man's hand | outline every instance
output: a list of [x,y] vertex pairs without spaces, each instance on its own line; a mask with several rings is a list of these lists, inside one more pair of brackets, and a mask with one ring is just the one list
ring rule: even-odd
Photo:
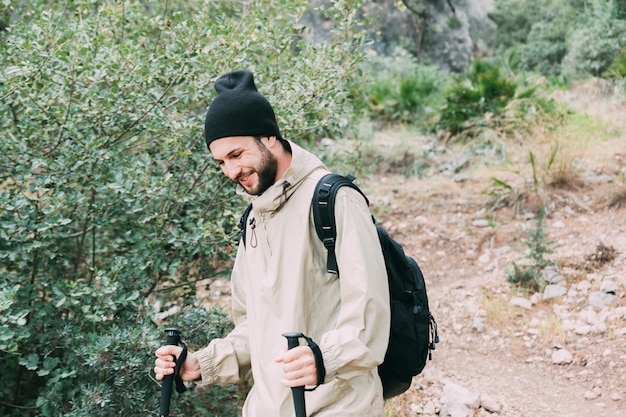
[[[157,380],[162,380],[165,375],[173,375],[175,366],[176,366],[175,359],[179,356],[182,351],[182,347],[174,345],[165,345],[155,351],[156,357],[154,370]],[[191,381],[201,378],[200,365],[195,354],[189,351],[180,371],[180,375],[183,381]]]
[[280,382],[287,387],[313,386],[317,384],[317,372],[315,360],[313,353],[310,347],[306,346],[300,346],[286,351],[274,361],[278,363],[283,363],[283,377]]

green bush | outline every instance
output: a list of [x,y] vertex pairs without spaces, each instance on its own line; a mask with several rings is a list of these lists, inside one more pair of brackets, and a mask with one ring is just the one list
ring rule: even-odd
[[603,76],[619,80],[620,79],[626,78],[626,48],[623,48],[616,56],[614,60]]
[[491,16],[498,26],[493,46],[499,53],[514,51],[519,57],[522,70],[535,71],[547,76],[556,77],[564,75],[573,79],[591,75],[600,76],[610,65],[616,54],[626,43],[624,34],[626,22],[624,16],[626,7],[622,0],[496,0],[496,10]]
[[563,61],[564,73],[571,78],[578,78],[592,76],[598,77],[608,70],[618,54],[626,45],[626,21],[622,20],[617,20],[603,21],[599,20],[588,26],[582,27],[574,32],[570,39],[570,46],[569,51]]
[[486,114],[495,115],[499,114],[514,97],[518,86],[515,81],[502,75],[500,68],[497,64],[481,60],[474,60],[471,65],[466,75],[458,78],[450,84],[446,92],[446,102],[441,112],[440,117],[436,125],[436,129],[448,131],[452,137],[473,127],[484,125]]
[[447,76],[444,72],[433,66],[419,65],[414,57],[404,51],[398,50],[391,57],[377,56],[372,57],[361,65],[361,70],[352,79],[350,85],[350,92],[355,108],[364,118],[387,123],[400,123],[419,126],[436,114],[438,108],[443,101],[443,90]]
[[520,133],[527,132],[535,125],[554,126],[561,122],[562,111],[553,100],[548,97],[543,90],[545,83],[524,73],[514,74],[510,68],[510,62],[476,60],[471,65],[467,73],[456,77],[448,85],[446,91],[446,102],[431,127],[443,139],[463,140],[468,138],[519,136]]
[[528,254],[521,266],[513,261],[513,271],[506,271],[507,281],[517,285],[521,288],[533,291],[541,291],[545,286],[545,282],[540,272],[547,267],[556,265],[554,261],[545,257],[552,253],[556,242],[548,240],[544,227],[545,208],[542,208],[539,212],[534,228],[529,228],[526,232],[527,236],[523,241],[528,250]]
[[[146,305],[156,303],[165,308],[195,304],[195,281],[226,274],[233,257],[239,214],[244,204],[210,158],[202,137],[204,112],[214,93],[214,78],[233,68],[253,69],[261,89],[275,105],[284,136],[298,140],[345,125],[351,115],[342,83],[360,60],[359,37],[351,33],[352,14],[359,2],[336,2],[327,10],[330,17],[341,20],[330,42],[315,44],[299,41],[304,31],[294,24],[307,6],[305,1],[199,2],[80,1],[59,3],[42,1],[4,3],[17,15],[0,34],[0,128],[3,133],[0,158],[0,358],[5,366],[0,374],[0,415],[25,416],[105,416],[155,413],[159,385],[151,377],[154,348],[165,338],[151,319],[154,311]],[[237,409],[223,400],[213,410]],[[202,415],[198,408],[185,415]],[[221,400],[231,393],[213,397]]]
[[567,38],[571,27],[574,23],[582,5],[582,0],[496,0],[496,10],[490,16],[498,25],[494,42],[492,46],[501,54],[512,51],[519,57],[521,69],[528,71],[536,71],[546,75],[557,76],[561,73],[561,62],[567,51]]
[[518,47],[522,58],[522,67],[524,70],[535,71],[548,76],[559,76],[561,73],[561,64],[567,52],[567,33],[568,27],[565,23],[561,17],[548,22],[542,21],[532,24],[526,43]]

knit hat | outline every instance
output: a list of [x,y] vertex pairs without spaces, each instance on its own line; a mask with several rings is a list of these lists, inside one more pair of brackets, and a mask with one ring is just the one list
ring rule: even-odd
[[215,81],[215,88],[218,93],[208,109],[205,120],[205,139],[208,147],[212,141],[220,138],[232,136],[276,136],[282,140],[274,111],[267,99],[259,93],[255,85],[253,74],[246,70],[239,70],[223,75]]

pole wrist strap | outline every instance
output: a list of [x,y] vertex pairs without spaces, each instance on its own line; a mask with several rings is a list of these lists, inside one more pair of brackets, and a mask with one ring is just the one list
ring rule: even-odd
[[325,379],[326,373],[322,355],[321,350],[317,344],[310,338],[303,335],[302,337],[305,339],[308,345],[311,349],[313,353],[316,365],[317,375],[317,383],[315,387],[311,388],[305,388],[305,391],[313,391],[323,383]]
[[186,391],[186,387],[180,375],[180,371],[186,359],[188,351],[187,347],[182,341],[178,342],[183,349],[180,354],[176,361],[176,365],[175,370],[174,379],[176,386],[176,391],[180,394]]

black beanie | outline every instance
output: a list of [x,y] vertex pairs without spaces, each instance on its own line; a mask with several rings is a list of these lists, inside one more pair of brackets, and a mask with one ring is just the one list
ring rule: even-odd
[[208,147],[212,141],[220,138],[232,136],[276,136],[282,140],[274,111],[267,99],[257,91],[252,72],[245,70],[239,70],[223,75],[215,81],[215,88],[218,94],[210,105],[205,118],[205,139]]

